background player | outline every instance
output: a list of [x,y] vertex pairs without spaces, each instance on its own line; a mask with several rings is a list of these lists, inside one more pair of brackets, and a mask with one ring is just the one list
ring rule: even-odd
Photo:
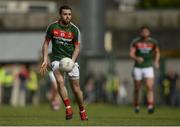
[[148,113],[153,113],[154,111],[154,97],[153,90],[154,80],[154,76],[153,63],[156,68],[159,68],[160,51],[156,40],[151,37],[150,36],[150,30],[148,26],[144,26],[140,28],[140,36],[134,39],[130,47],[130,53],[129,51],[130,56],[135,62],[133,70],[133,74],[134,84],[135,85],[134,90],[134,100],[135,112],[138,113],[139,111],[139,98],[140,86],[142,82],[143,78],[144,79],[147,89],[147,97]]
[[[63,72],[59,72],[59,62],[62,58],[67,57],[72,58],[72,59],[75,63],[79,54],[80,48],[80,32],[78,28],[71,21],[72,13],[72,9],[68,6],[61,6],[59,10],[60,19],[57,21],[49,25],[47,29],[46,36],[43,46],[43,52],[42,50],[43,56],[43,63],[41,64],[40,73],[44,74],[47,70],[48,60],[48,50],[50,40],[52,43],[52,50],[51,63],[52,69],[56,79],[58,86],[57,84],[58,91],[66,107],[66,120],[68,120],[72,118],[73,113],[68,95],[67,90],[64,84],[64,79]],[[73,67],[72,71],[68,73],[68,74],[70,81],[71,86],[77,101],[78,105],[79,105],[80,115],[81,120],[87,120],[87,117],[83,102],[83,94],[80,88],[79,79],[79,70],[78,65],[76,62],[74,67]]]

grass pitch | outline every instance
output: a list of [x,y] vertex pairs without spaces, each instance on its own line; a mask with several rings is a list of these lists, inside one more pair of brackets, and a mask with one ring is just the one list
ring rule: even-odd
[[77,126],[104,126],[125,125],[176,125],[180,125],[180,108],[160,107],[156,107],[155,113],[153,114],[148,114],[146,108],[141,108],[141,110],[139,114],[135,114],[133,111],[132,107],[128,106],[116,106],[100,104],[91,104],[86,107],[89,120],[87,121],[80,121],[80,120],[79,116],[77,108],[78,109],[76,105],[73,105],[74,115],[72,120],[67,121],[65,120],[64,111],[64,106],[62,106],[60,110],[57,112],[51,110],[49,106],[50,105],[43,105],[32,107],[34,106],[22,107],[24,108],[16,107],[4,106],[0,105],[0,126],[10,125],[11,126],[15,126],[13,125],[19,126],[23,125],[24,126],[32,125],[39,126],[55,126],[53,125],[62,126],[72,126],[70,125]]

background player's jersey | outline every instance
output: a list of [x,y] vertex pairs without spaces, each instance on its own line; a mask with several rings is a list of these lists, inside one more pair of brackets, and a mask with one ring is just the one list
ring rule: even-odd
[[145,60],[141,63],[137,63],[139,62],[135,61],[135,67],[139,67],[141,68],[153,66],[154,53],[155,49],[158,45],[157,46],[157,41],[154,39],[150,37],[148,38],[146,42],[143,42],[141,38],[142,37],[138,37],[134,39],[131,44],[131,47],[134,47],[136,50],[136,56],[141,57]]
[[52,53],[51,58],[50,56],[51,61],[58,61],[65,57],[69,57],[72,58],[72,55],[74,51],[75,47],[75,45],[80,43],[80,32],[78,28],[72,23],[71,23],[67,26],[66,27],[61,25],[58,21],[56,21],[48,26],[46,33],[46,38],[51,40],[52,42]]

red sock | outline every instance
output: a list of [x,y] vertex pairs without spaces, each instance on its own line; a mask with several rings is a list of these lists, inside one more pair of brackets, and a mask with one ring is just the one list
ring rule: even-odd
[[140,104],[136,101],[134,101],[134,107],[138,107],[139,105]]
[[84,110],[84,106],[79,106],[79,110],[82,111]]
[[63,100],[65,107],[69,107],[70,105],[70,99],[67,99]]

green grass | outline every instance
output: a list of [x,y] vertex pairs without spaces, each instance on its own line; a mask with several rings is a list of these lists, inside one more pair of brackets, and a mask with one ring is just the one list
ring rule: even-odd
[[141,108],[140,114],[136,114],[132,111],[132,107],[128,106],[115,106],[99,104],[93,104],[86,107],[89,119],[88,121],[80,121],[78,112],[77,108],[78,109],[76,105],[73,105],[74,115],[72,120],[66,121],[64,117],[64,107],[62,108],[57,112],[52,111],[48,105],[44,105],[32,107],[31,106],[27,107],[19,108],[21,107],[16,107],[4,106],[0,105],[0,126],[7,125],[19,125],[17,126],[24,125],[22,126],[29,125],[33,125],[37,126],[39,125],[43,126],[47,125],[54,126],[52,125],[65,126],[75,125],[88,126],[97,125],[101,126],[110,125],[180,125],[180,108],[158,107],[156,107],[156,110],[154,114],[148,114],[146,108]]

